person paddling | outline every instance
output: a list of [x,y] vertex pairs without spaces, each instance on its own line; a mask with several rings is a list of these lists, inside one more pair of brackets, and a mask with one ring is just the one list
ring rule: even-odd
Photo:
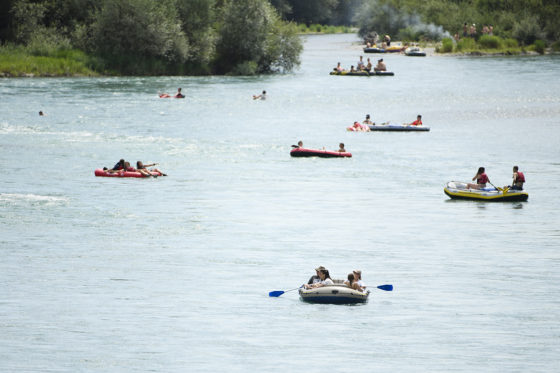
[[525,182],[525,178],[524,174],[520,171],[518,166],[514,166],[513,169],[513,181],[511,186],[508,186],[510,190],[523,190],[523,186]]

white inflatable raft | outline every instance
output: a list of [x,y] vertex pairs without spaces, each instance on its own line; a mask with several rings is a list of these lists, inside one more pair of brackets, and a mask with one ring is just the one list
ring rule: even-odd
[[306,302],[312,303],[335,304],[345,304],[366,303],[368,299],[370,291],[360,292],[340,283],[336,283],[333,285],[328,285],[317,288],[309,289],[299,288],[299,294],[302,300]]

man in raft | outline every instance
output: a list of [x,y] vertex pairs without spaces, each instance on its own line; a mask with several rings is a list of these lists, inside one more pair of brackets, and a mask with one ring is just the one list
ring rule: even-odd
[[[514,165],[513,170],[513,180],[512,185],[507,187],[511,190],[523,190],[523,185],[525,182],[525,178],[523,173],[519,171],[519,167]],[[505,186],[504,189],[506,188]]]

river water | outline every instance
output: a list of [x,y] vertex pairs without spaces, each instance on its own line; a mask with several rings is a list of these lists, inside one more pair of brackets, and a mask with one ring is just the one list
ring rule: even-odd
[[[560,93],[560,56],[486,57],[429,56],[421,59],[392,54],[383,57],[394,77],[344,77],[327,75],[339,60],[345,67],[356,63],[361,51],[353,35],[307,36],[301,66],[294,74],[258,77],[141,77],[0,79],[0,228],[0,372],[248,372],[345,372],[551,372],[560,370],[560,213]],[[325,265],[336,279],[358,267],[372,291],[368,304],[357,306],[313,305],[302,302],[295,291],[270,299],[268,291],[294,289],[307,280],[317,265]],[[495,185],[508,185],[515,163],[526,174],[529,200],[523,203],[488,203],[450,200],[442,191],[448,180],[469,180],[482,165]],[[93,169],[112,166],[120,158],[155,163],[170,176],[153,179],[95,178]],[[369,113],[376,122],[408,123],[421,113],[430,133],[350,133],[344,129]],[[289,157],[290,146],[302,139],[306,147],[336,149],[341,141],[354,156],[350,159],[301,159]],[[181,86],[187,99],[158,99],[158,91],[174,92]],[[253,101],[250,96],[267,89],[267,101]],[[393,293],[374,289],[380,284],[394,284]]]

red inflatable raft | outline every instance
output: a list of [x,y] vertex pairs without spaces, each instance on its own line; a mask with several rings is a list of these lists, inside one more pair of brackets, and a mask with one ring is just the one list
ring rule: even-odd
[[[111,173],[105,170],[101,169],[96,169],[95,172],[95,176],[100,177],[126,177],[143,178],[148,177],[143,175],[140,172],[136,171],[122,171]],[[162,174],[158,172],[150,172],[152,175],[157,176],[162,176]]]
[[352,157],[352,154],[348,152],[343,152],[323,150],[313,149],[298,148],[294,148],[289,154],[293,157],[312,157],[333,158],[337,158]]

